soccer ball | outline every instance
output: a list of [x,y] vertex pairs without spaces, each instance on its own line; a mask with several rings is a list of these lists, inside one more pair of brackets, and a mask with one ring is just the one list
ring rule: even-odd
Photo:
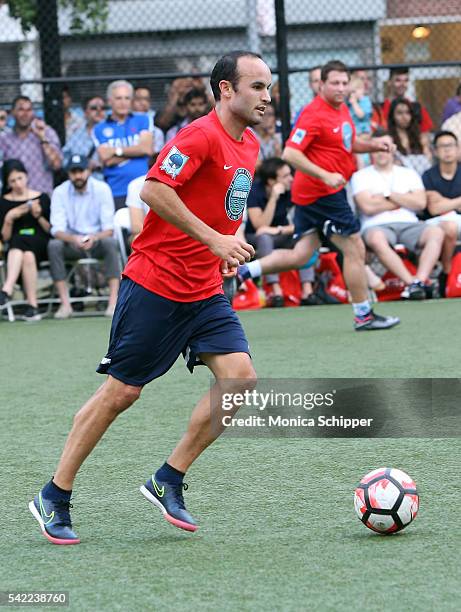
[[419,506],[419,498],[414,481],[404,472],[398,469],[388,468],[379,468],[363,477],[355,491],[354,502],[356,512],[360,520],[370,529],[381,534],[392,534],[405,528],[416,517]]

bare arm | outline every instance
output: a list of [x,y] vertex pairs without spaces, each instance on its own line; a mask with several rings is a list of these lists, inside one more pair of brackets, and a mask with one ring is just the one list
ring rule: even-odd
[[426,205],[426,194],[425,190],[417,190],[403,194],[392,192],[389,196],[390,200],[397,205],[413,211],[421,211],[425,209]]
[[153,137],[151,132],[144,131],[140,133],[138,144],[130,146],[122,147],[123,156],[115,156],[116,147],[105,144],[100,145],[97,150],[102,163],[107,166],[117,165],[128,159],[146,156],[151,156],[153,144]]
[[336,188],[347,183],[345,179],[340,173],[332,173],[327,171],[310,161],[306,155],[300,151],[291,147],[285,147],[281,158],[286,161],[297,170],[303,173],[318,179],[322,181],[331,187]]
[[459,211],[461,208],[461,196],[452,199],[443,197],[439,192],[435,191],[427,191],[428,205],[428,210],[431,215],[441,215],[451,211]]
[[355,201],[361,212],[369,217],[386,211],[395,210],[399,208],[399,206],[387,199],[381,194],[372,195],[370,191],[361,191],[354,196]]
[[10,209],[5,216],[3,225],[1,231],[2,239],[6,242],[10,240],[13,232],[13,226],[15,221],[29,212],[29,208],[27,204],[23,204]]
[[370,140],[366,141],[361,139],[357,139],[353,142],[352,149],[353,153],[370,153],[382,151],[389,151],[394,152],[396,149],[396,147],[388,136],[384,136],[381,138],[377,138],[375,137]]
[[133,241],[141,231],[143,226],[144,218],[144,213],[143,209],[130,206],[129,209],[130,220],[131,234],[130,240]]
[[253,247],[240,239],[233,235],[224,235],[217,232],[201,220],[189,210],[173,188],[159,181],[147,180],[144,184],[140,197],[151,209],[163,219],[196,240],[207,246],[213,254],[223,259],[231,268],[250,260],[254,253]]

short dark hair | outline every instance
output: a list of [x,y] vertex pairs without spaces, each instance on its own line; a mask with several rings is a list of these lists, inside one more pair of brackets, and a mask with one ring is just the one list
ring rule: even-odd
[[83,102],[83,108],[85,111],[91,101],[97,98],[103,100],[103,105],[105,105],[105,101],[104,96],[97,94],[94,95],[86,97]]
[[324,82],[327,80],[329,73],[333,71],[344,72],[349,76],[349,70],[347,66],[342,61],[338,60],[331,60],[323,65],[321,69],[321,81]]
[[23,101],[30,102],[32,105],[32,102],[30,98],[28,96],[24,95],[19,95],[15,97],[12,102],[12,108],[13,110],[16,106],[18,102]]
[[184,100],[184,104],[188,104],[192,100],[196,98],[201,98],[206,104],[208,101],[207,95],[205,89],[196,87],[194,87],[186,93],[183,100]]
[[258,171],[258,176],[259,180],[264,184],[262,185],[267,185],[269,179],[277,179],[277,173],[281,168],[285,166],[290,166],[287,162],[280,158],[275,157],[264,159]]
[[461,82],[457,87],[456,91],[456,95],[459,96],[461,95]]
[[219,87],[220,81],[225,80],[230,82],[234,90],[237,90],[237,87],[240,76],[237,67],[238,59],[241,57],[250,57],[262,59],[260,55],[249,51],[237,50],[224,55],[218,60],[211,73],[210,82],[211,87],[216,103],[221,99],[221,93]]
[[20,160],[16,159],[9,159],[4,162],[2,169],[2,195],[4,195],[10,191],[10,189],[8,186],[8,179],[10,175],[13,171],[21,172],[27,174],[27,171],[24,165]]
[[399,67],[395,68],[391,68],[390,71],[390,78],[395,77],[393,76],[405,75],[409,74],[409,68],[407,67]]
[[436,145],[438,140],[442,137],[446,137],[446,136],[450,137],[454,139],[456,143],[458,143],[458,139],[456,135],[456,134],[451,131],[447,130],[440,130],[435,133],[433,140],[433,146],[435,147]]

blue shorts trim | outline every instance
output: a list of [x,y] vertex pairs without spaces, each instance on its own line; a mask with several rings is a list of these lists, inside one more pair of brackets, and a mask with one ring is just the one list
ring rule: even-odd
[[121,284],[115,312],[113,317],[108,351],[97,368],[98,373],[109,374],[127,384],[141,386],[166,373],[176,361],[179,355],[183,354],[188,368],[192,373],[195,366],[202,364],[198,355],[204,353],[223,354],[239,352],[250,354],[248,342],[239,319],[225,296],[220,294],[198,301],[185,303],[172,301],[147,290],[127,277],[123,278]]
[[347,236],[360,232],[360,224],[349,205],[347,200],[346,189],[340,191],[318,199],[313,203],[305,206],[295,205],[294,223],[295,227],[294,237],[298,239],[304,235],[319,230],[326,238],[335,235],[340,235]]

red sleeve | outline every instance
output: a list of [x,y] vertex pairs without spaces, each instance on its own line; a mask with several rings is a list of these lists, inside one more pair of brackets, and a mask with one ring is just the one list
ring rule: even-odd
[[296,149],[304,153],[312,142],[320,133],[319,121],[315,119],[315,113],[309,112],[303,112],[294,126],[285,146]]
[[429,114],[425,107],[421,105],[421,115],[420,128],[421,132],[429,132],[431,131],[433,127],[433,123]]
[[161,151],[154,165],[148,173],[146,179],[155,179],[170,186],[175,189],[185,184],[195,173],[201,166],[208,156],[210,148],[209,141],[203,130],[194,126],[187,126],[179,131],[177,136],[168,143]]

